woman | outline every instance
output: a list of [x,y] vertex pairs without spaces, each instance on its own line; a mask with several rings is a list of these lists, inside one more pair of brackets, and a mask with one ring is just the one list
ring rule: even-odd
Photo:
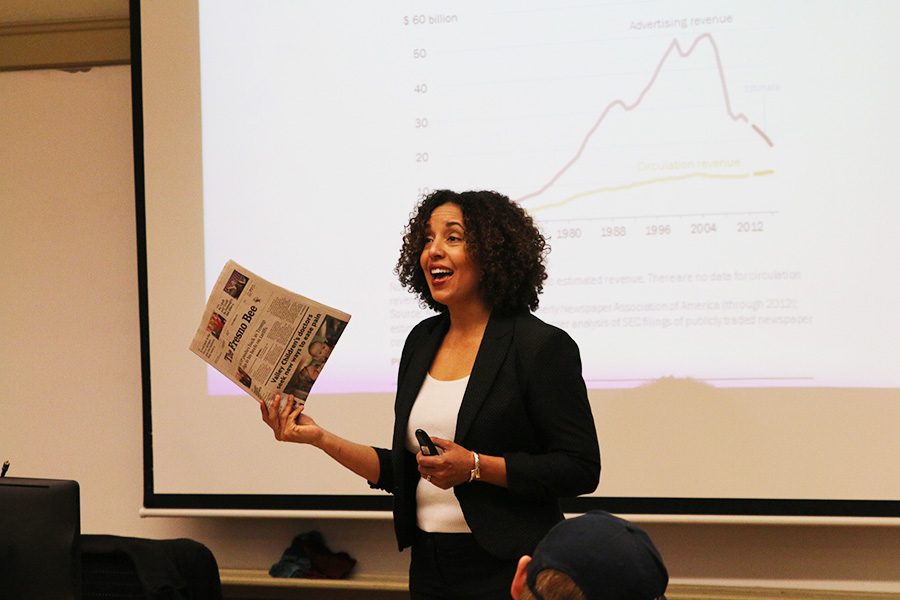
[[[392,449],[373,448],[345,440],[323,429],[290,402],[278,413],[280,402],[260,403],[263,417],[278,439],[315,445],[375,486],[394,494],[394,524],[400,550],[411,546],[410,589],[413,598],[507,598],[518,557],[531,553],[544,534],[563,517],[557,499],[592,492],[597,486],[600,470],[599,449],[576,344],[566,333],[533,317],[546,275],[543,262],[548,249],[544,238],[522,208],[496,192],[455,193],[441,189],[423,199],[408,224],[396,272],[402,283],[439,314],[418,324],[408,336],[400,359]],[[413,433],[419,427],[429,432],[442,454],[424,457]]]

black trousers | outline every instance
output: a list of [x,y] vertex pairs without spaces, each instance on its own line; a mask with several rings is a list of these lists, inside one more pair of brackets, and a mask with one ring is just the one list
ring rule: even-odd
[[419,531],[412,546],[409,583],[412,600],[511,600],[510,588],[519,557],[512,559],[500,559],[489,554],[477,544],[472,533],[430,533]]

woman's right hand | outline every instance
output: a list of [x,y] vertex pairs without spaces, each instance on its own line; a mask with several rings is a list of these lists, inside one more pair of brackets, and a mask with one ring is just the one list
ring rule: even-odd
[[[324,432],[311,417],[303,414],[304,404],[299,402],[295,408],[295,399],[293,395],[287,395],[275,394],[268,405],[263,400],[258,400],[264,422],[272,429],[277,440],[299,443],[314,444],[322,438]],[[279,410],[282,405],[282,398],[284,398],[283,407]]]
[[342,465],[371,482],[379,482],[380,464],[378,453],[373,447],[348,441],[318,426],[312,418],[303,414],[303,404],[295,405],[294,395],[274,394],[268,406],[265,402],[259,401],[261,411],[264,422],[272,429],[277,440],[313,445],[322,450]]

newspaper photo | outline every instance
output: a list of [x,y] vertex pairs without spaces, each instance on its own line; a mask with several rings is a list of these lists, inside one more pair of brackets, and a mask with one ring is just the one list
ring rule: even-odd
[[189,349],[253,396],[269,405],[275,393],[293,394],[299,402],[304,402],[348,323],[350,315],[275,285],[229,260],[220,274],[207,302],[201,321]]

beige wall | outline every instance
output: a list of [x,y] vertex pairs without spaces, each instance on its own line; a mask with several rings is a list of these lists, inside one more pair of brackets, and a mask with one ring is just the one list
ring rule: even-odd
[[[192,537],[208,544],[223,567],[266,568],[277,559],[294,534],[314,528],[321,530],[332,549],[345,550],[360,560],[359,572],[395,573],[405,571],[407,556],[396,553],[389,521],[364,520],[268,520],[192,518],[139,518],[142,490],[141,398],[131,142],[129,70],[121,66],[96,68],[86,73],[43,71],[0,73],[0,236],[2,293],[0,364],[0,459],[12,460],[10,475],[73,478],[81,482],[83,532],[154,537]],[[900,527],[674,524],[650,524],[646,527],[659,545],[675,581],[900,591]],[[215,429],[199,433],[215,442]]]

